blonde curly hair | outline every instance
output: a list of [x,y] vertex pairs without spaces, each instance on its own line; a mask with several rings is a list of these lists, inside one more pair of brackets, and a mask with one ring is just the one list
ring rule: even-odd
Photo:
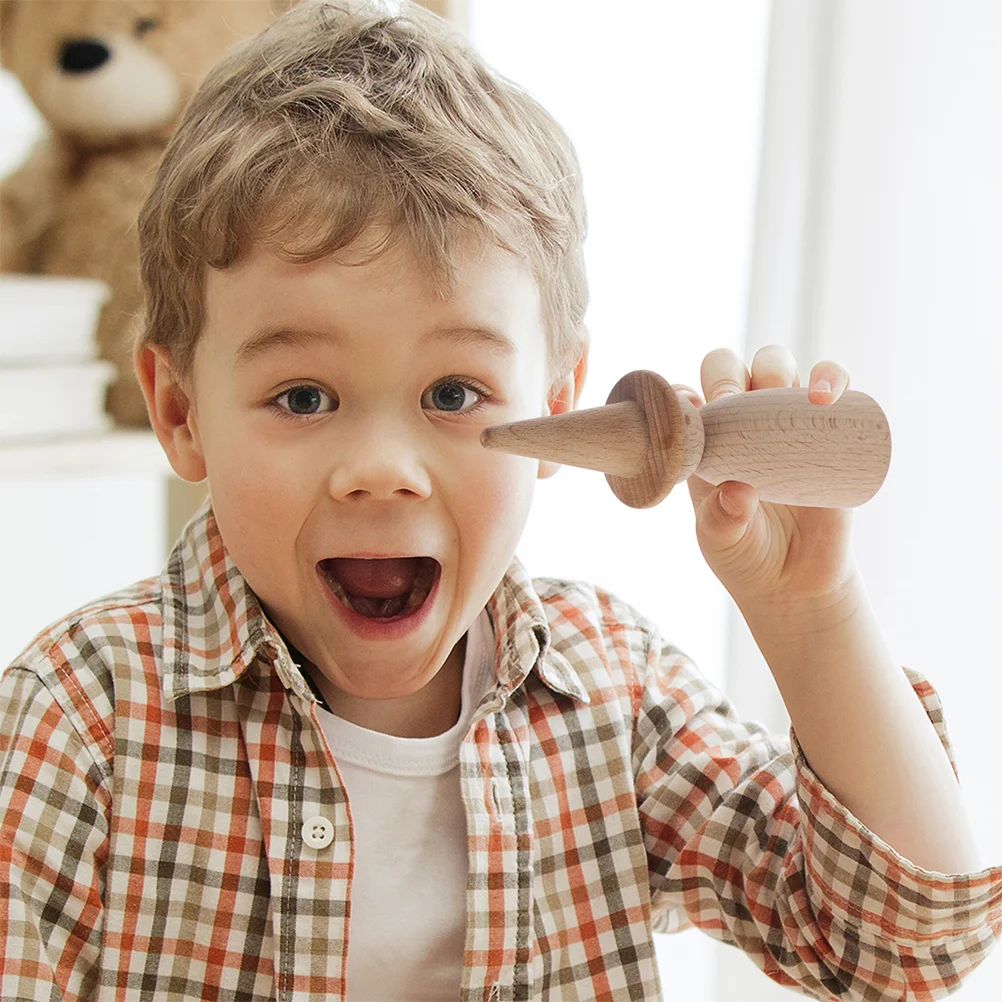
[[231,267],[252,242],[265,241],[290,261],[312,261],[348,247],[378,222],[390,241],[405,238],[442,295],[448,295],[462,248],[471,234],[515,253],[527,261],[539,285],[552,374],[562,377],[581,355],[587,288],[583,258],[586,221],[578,161],[568,137],[551,116],[521,88],[496,73],[443,20],[417,6],[311,0],[287,11],[260,35],[241,44],[213,68],[195,94],[165,152],[139,219],[140,260],[145,303],[141,341],[166,347],[179,378],[188,378],[203,321],[205,269]]

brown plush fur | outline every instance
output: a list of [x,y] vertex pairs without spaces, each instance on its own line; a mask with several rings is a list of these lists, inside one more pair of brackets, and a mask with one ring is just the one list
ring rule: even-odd
[[[2,0],[0,7],[0,63],[17,76],[49,125],[50,134],[33,149],[25,163],[0,185],[0,270],[98,278],[110,284],[113,296],[102,312],[98,338],[101,355],[118,366],[119,380],[109,391],[107,409],[121,425],[147,424],[144,402],[133,377],[131,351],[140,304],[136,220],[153,172],[180,111],[210,66],[235,42],[264,28],[291,0]],[[107,62],[90,71],[66,72],[65,45],[73,41],[103,44],[109,52]]]

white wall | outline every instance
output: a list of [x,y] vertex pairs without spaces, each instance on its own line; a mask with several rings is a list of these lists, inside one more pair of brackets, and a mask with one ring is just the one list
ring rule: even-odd
[[20,474],[0,479],[0,548],[3,573],[0,579],[0,670],[11,662],[42,628],[87,602],[132,582],[159,572],[166,555],[164,532],[158,531],[166,519],[164,475],[115,473],[91,476]]
[[[720,35],[720,10],[681,2],[632,4],[644,30],[631,29],[620,17],[610,20],[589,5],[525,0],[474,0],[469,11],[471,37],[484,56],[502,72],[526,86],[568,130],[581,158],[591,227],[586,249],[592,296],[586,320],[592,335],[591,365],[581,407],[600,405],[619,376],[634,368],[651,368],[673,381],[698,386],[700,360],[709,349],[723,345],[742,351],[746,307],[768,3],[727,3],[728,31]],[[614,498],[601,475],[565,467],[554,479],[541,482],[520,554],[539,573],[586,577],[613,588],[658,619],[675,642],[694,648],[708,674],[722,680],[725,645],[708,625],[724,614],[722,592],[701,558],[691,531],[692,507],[686,490],[675,490],[660,507],[645,511],[629,510]]]

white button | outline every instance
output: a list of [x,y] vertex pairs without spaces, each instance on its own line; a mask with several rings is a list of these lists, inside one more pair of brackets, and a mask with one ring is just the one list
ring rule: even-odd
[[326,848],[333,841],[334,833],[332,822],[323,816],[314,816],[304,822],[301,832],[304,843],[311,848],[318,849]]

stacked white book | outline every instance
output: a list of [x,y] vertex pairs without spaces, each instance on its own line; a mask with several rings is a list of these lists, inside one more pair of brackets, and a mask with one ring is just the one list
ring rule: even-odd
[[96,280],[26,275],[4,275],[0,277],[0,444],[67,438],[97,434],[107,431],[113,424],[104,409],[106,388],[116,377],[116,368],[99,357],[95,335],[100,311],[109,294],[108,286]]

